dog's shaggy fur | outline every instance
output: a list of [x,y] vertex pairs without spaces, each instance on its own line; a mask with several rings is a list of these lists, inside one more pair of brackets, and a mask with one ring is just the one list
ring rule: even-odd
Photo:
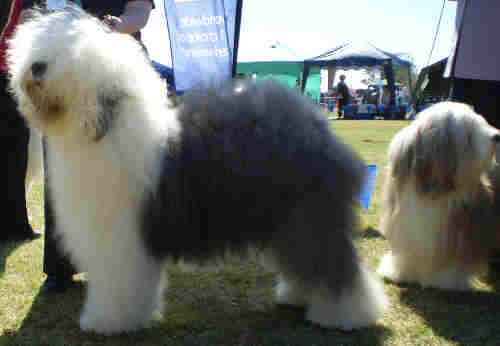
[[332,134],[324,117],[312,103],[294,92],[271,83],[231,85],[218,89],[208,89],[185,96],[182,106],[174,110],[167,107],[166,89],[138,43],[130,37],[112,32],[93,18],[74,8],[44,16],[38,15],[18,28],[9,53],[11,87],[29,124],[42,130],[47,137],[48,174],[58,233],[62,236],[64,246],[80,270],[88,272],[88,294],[80,322],[81,328],[107,334],[138,329],[149,325],[158,306],[165,281],[162,267],[167,260],[185,260],[201,264],[227,253],[240,253],[255,249],[284,279],[277,287],[277,302],[305,306],[308,319],[323,326],[353,329],[374,323],[386,304],[382,286],[361,265],[350,237],[356,223],[354,206],[363,178],[363,165],[357,155]]
[[494,171],[496,144],[500,138],[500,132],[491,126],[468,105],[451,102],[441,102],[421,112],[416,120],[397,134],[390,144],[388,153],[389,169],[384,194],[381,227],[393,250],[383,258],[378,269],[379,274],[397,282],[417,282],[424,286],[461,290],[472,288],[470,278],[483,269],[494,246],[500,218],[495,212],[495,192],[492,186],[490,176]]
[[25,180],[25,189],[27,193],[34,183],[41,183],[43,180],[43,159],[42,140],[42,136],[39,130],[35,128],[30,128],[30,135],[28,147],[28,159],[27,170]]

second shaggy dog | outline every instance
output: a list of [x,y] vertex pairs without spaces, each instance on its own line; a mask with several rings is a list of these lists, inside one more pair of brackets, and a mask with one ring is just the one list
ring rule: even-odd
[[494,158],[497,143],[500,139],[500,132],[491,126],[468,105],[443,101],[421,112],[416,120],[396,135],[389,147],[389,167],[384,196],[381,224],[381,228],[391,246],[391,252],[383,258],[378,269],[379,274],[397,282],[417,282],[424,286],[462,290],[471,288],[470,278],[484,268],[495,244],[500,218],[495,211],[496,200],[490,177],[494,172]]

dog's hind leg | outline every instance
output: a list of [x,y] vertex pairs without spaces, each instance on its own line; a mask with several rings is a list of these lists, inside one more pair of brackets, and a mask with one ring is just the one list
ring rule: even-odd
[[[327,213],[324,207],[316,205],[316,209],[308,206],[308,210],[298,209],[280,231],[273,244],[272,252],[277,268],[285,279],[278,284],[277,295],[278,304],[305,305],[307,319],[324,327],[333,327],[348,330],[360,328],[373,324],[386,308],[387,302],[382,285],[360,263],[349,234],[335,224],[335,216],[330,209]],[[335,213],[346,213],[340,207]],[[338,216],[342,220],[346,220],[346,216]]]
[[333,290],[326,285],[320,286],[312,292],[306,318],[320,325],[326,327],[337,327],[345,330],[349,330],[361,328],[373,325],[387,307],[387,301],[382,286],[367,269],[360,265],[358,274],[353,279],[350,283],[345,283],[339,292],[338,289]]

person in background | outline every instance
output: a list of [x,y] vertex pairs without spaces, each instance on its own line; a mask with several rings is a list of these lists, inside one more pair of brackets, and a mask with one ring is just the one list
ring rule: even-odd
[[339,117],[343,116],[344,114],[344,107],[350,104],[351,98],[351,97],[348,86],[345,82],[346,76],[341,74],[340,78],[340,82],[338,83],[336,88],[339,95],[339,108],[338,113],[339,111]]
[[3,162],[0,177],[0,194],[3,200],[1,211],[3,225],[0,234],[0,240],[32,240],[40,237],[41,233],[33,230],[29,223],[26,202],[25,180],[27,170],[28,154],[29,130],[23,118],[19,112],[15,101],[8,91],[8,76],[6,60],[7,41],[11,36],[20,20],[22,11],[33,5],[33,1],[13,0],[1,0],[0,5],[0,107],[0,148]]
[[[129,34],[134,37],[141,43],[141,35],[140,30],[144,28],[149,18],[150,13],[154,6],[153,0],[80,0],[82,8],[89,13],[97,17],[107,24],[115,31],[125,34]],[[52,210],[50,199],[46,199],[45,204],[45,231],[46,235],[45,240],[43,270],[47,277],[40,291],[41,294],[47,294],[63,292],[73,284],[73,275],[77,273],[68,258],[63,255],[58,247],[57,239],[54,237],[55,217]],[[45,185],[47,194],[50,189],[50,177],[46,177]],[[127,54],[124,52],[117,52],[117,54]]]

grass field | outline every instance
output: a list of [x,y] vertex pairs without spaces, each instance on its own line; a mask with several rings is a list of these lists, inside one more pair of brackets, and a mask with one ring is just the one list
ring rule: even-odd
[[[0,346],[9,345],[69,345],[274,345],[460,345],[500,345],[500,298],[497,292],[496,280],[489,278],[477,279],[478,292],[447,293],[411,285],[383,284],[392,306],[375,327],[353,332],[344,332],[319,328],[304,321],[304,310],[278,307],[273,302],[273,288],[275,277],[256,264],[236,261],[209,271],[184,272],[175,267],[169,269],[170,282],[163,319],[151,329],[141,332],[109,337],[83,333],[79,330],[77,322],[85,291],[85,274],[77,275],[78,285],[63,294],[46,297],[37,294],[44,279],[42,272],[43,239],[30,242],[12,242],[0,244]],[[374,270],[382,255],[388,248],[387,242],[377,233],[380,192],[385,175],[386,149],[393,135],[408,123],[403,121],[330,121],[335,132],[356,149],[368,164],[377,164],[379,168],[370,210],[361,210],[363,230],[356,242],[364,261]],[[43,226],[42,205],[42,186],[36,185],[29,195],[29,208],[34,227],[39,229]]]

